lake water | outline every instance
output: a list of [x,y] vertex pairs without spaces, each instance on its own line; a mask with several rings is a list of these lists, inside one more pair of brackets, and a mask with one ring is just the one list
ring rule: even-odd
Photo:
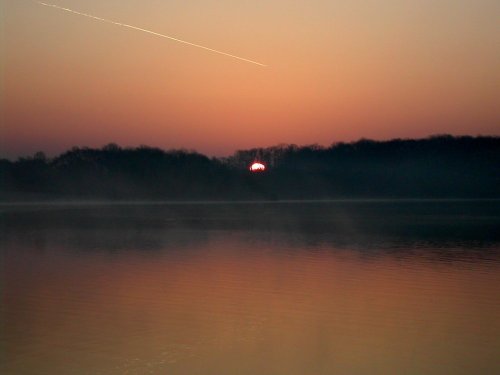
[[500,201],[346,201],[340,202],[197,204],[41,204],[0,206],[1,216],[2,291],[0,344],[3,374],[57,374],[282,375],[500,374]]

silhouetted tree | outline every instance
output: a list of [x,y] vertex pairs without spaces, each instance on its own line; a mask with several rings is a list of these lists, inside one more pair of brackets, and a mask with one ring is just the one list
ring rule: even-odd
[[[327,148],[316,145],[300,146],[283,144],[271,147],[237,151],[231,157],[211,159],[194,151],[180,150],[163,150],[146,146],[124,148],[112,143],[100,149],[74,147],[51,160],[40,151],[32,157],[20,158],[14,162],[4,159],[0,160],[0,190],[2,199],[25,199],[36,194],[44,199],[58,198],[75,199],[192,200],[251,199],[321,199],[351,197],[413,197],[417,198],[460,197],[483,198],[500,197],[500,137],[456,137],[441,135],[418,140],[398,139],[387,141],[362,140],[350,143],[336,143]],[[247,166],[257,158],[267,164],[269,169],[264,173],[251,174]]]

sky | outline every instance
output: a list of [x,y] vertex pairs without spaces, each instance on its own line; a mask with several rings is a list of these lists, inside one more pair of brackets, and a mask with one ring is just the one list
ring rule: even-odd
[[283,0],[247,1],[225,0],[44,0],[50,3],[168,35],[265,64],[260,66],[149,34],[42,6],[30,0],[0,0],[0,111],[0,157],[17,158],[41,150],[52,156],[74,146],[99,147],[111,142],[126,146],[147,145],[164,148],[185,148],[216,156],[230,155],[237,149],[269,146],[283,143],[328,145],[363,138],[380,139],[424,137],[435,134],[500,135],[500,23],[500,2],[493,0],[315,0],[301,1]]

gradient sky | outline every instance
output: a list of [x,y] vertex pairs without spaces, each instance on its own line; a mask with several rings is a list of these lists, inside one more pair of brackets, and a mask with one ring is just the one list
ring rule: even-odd
[[367,138],[420,137],[432,134],[500,134],[500,40],[500,3],[495,0],[336,0],[291,1],[287,0],[245,1],[223,0],[45,0],[51,3],[166,34],[267,64],[265,68],[143,33],[42,6],[28,0],[0,0],[3,31],[0,55],[2,72],[0,157],[15,157],[43,150],[52,155],[75,145],[100,146],[113,141],[127,147],[144,144],[166,148],[188,148],[212,155],[227,155],[237,149],[285,143],[329,145],[334,142]]

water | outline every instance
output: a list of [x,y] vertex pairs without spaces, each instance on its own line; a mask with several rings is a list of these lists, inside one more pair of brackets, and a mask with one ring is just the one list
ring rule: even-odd
[[499,374],[500,322],[500,201],[353,201],[288,203],[82,205],[77,204],[1,205],[2,292],[1,325],[2,374],[163,374],[184,375],[377,374]]

